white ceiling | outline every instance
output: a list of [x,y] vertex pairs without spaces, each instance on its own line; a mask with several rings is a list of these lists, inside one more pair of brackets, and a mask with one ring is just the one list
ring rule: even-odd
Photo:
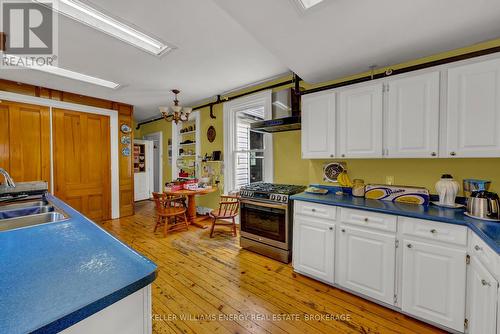
[[319,82],[365,71],[374,63],[381,67],[495,38],[500,37],[500,0],[327,0],[305,12],[301,12],[292,0],[152,0],[146,2],[134,0],[91,0],[94,4],[115,16],[132,23],[141,29],[175,45],[177,49],[161,58],[157,58],[100,32],[65,17],[59,19],[59,66],[119,83],[123,87],[113,90],[30,70],[0,70],[0,78],[19,81],[132,104],[135,108],[135,116],[138,121],[159,116],[158,106],[170,104],[172,97],[169,90],[176,87],[182,90],[180,97],[181,105],[190,105],[223,92],[284,73],[291,69],[308,82]]
[[182,91],[179,97],[182,105],[189,105],[229,90],[287,72],[288,70],[277,58],[264,48],[234,20],[210,0],[151,0],[147,1],[127,0],[91,0],[92,3],[115,16],[132,23],[143,31],[151,33],[166,42],[172,43],[177,49],[162,57],[158,58],[98,31],[63,16],[59,16],[59,66],[68,69],[119,83],[123,86],[117,90],[105,88],[31,70],[0,70],[1,78],[43,86],[128,103],[135,106],[135,119],[142,120],[160,116],[158,106],[170,104],[174,96],[168,90],[178,88]]
[[292,0],[213,0],[225,10],[260,42],[286,65],[305,80],[311,82],[320,82],[366,71],[374,64],[381,67],[406,61],[500,37],[500,0],[326,0],[305,12],[301,12]]

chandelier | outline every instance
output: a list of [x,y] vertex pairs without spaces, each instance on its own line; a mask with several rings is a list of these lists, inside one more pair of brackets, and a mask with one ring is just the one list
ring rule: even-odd
[[177,88],[170,91],[176,96],[171,107],[163,106],[159,107],[161,113],[164,119],[169,122],[175,122],[177,125],[179,121],[184,122],[189,120],[189,116],[193,108],[184,107],[180,106],[177,96],[180,92]]

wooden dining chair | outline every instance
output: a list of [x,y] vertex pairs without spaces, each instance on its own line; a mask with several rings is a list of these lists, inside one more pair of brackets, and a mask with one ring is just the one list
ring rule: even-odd
[[[237,236],[236,224],[235,219],[239,212],[239,197],[233,196],[220,196],[219,208],[210,212],[209,215],[212,219],[212,224],[211,228],[210,237],[212,238],[213,236],[215,225],[221,225],[232,226],[232,232],[233,236]],[[219,222],[223,219],[231,219],[231,222]]]
[[[181,196],[168,195],[164,193],[153,192],[152,194],[154,199],[157,216],[154,231],[155,233],[159,225],[163,222],[164,226],[164,237],[171,231],[183,229],[188,230],[188,223],[186,213],[187,210],[183,202],[184,198]],[[172,219],[173,223],[171,224]]]

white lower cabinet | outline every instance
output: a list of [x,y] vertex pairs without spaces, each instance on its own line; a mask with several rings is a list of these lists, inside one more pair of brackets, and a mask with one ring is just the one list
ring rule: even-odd
[[402,271],[402,288],[401,297],[403,311],[416,316],[456,330],[464,332],[466,275],[466,251],[452,246],[447,246],[408,239],[404,239],[403,244]]
[[301,216],[296,215],[294,218],[293,261],[293,266],[296,271],[329,283],[333,283],[334,277],[334,256],[335,226],[332,221],[326,222],[317,218]]
[[337,240],[336,283],[346,288],[370,297],[385,303],[394,305],[395,277],[395,243],[396,239],[395,234],[385,233],[366,229],[356,228],[345,225],[340,225]]
[[492,334],[496,333],[497,321],[497,315],[498,283],[483,265],[479,261],[476,257],[472,256],[468,267],[467,278],[467,302],[466,315],[468,326],[468,333],[475,334]]

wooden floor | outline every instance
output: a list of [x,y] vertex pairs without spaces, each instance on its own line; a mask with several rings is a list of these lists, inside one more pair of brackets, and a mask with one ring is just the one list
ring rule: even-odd
[[104,228],[123,241],[158,264],[158,277],[153,284],[153,333],[420,333],[441,333],[438,329],[345,292],[294,273],[292,267],[239,248],[238,238],[231,238],[228,227],[220,227],[213,239],[209,239],[209,231],[193,227],[188,231],[171,233],[165,239],[160,231],[153,233],[154,223],[153,202],[142,202],[137,205],[135,216],[100,223]]

